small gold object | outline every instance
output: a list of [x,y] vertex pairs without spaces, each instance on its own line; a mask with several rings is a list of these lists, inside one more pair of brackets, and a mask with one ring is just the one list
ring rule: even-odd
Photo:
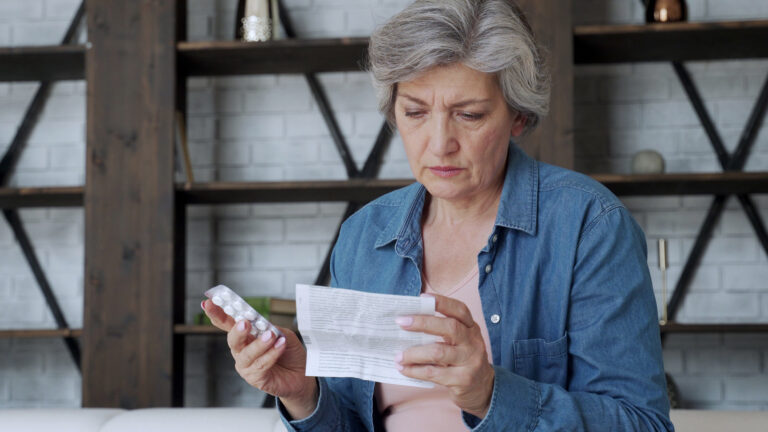
[[659,267],[661,271],[662,279],[662,317],[659,324],[663,325],[667,324],[668,320],[667,303],[667,270],[668,266],[667,249],[667,244],[666,239],[658,239],[658,247]]

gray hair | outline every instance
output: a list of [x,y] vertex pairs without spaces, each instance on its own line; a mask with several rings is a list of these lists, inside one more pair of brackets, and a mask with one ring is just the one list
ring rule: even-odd
[[369,52],[369,69],[372,75],[381,111],[394,126],[394,105],[398,83],[411,80],[432,67],[460,63],[478,71],[497,75],[507,106],[526,117],[526,132],[531,131],[548,111],[550,91],[549,76],[528,24],[519,8],[510,0],[417,0],[374,31],[370,39]]

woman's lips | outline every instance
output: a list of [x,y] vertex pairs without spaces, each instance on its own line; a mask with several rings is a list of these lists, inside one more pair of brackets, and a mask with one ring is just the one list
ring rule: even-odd
[[461,168],[449,166],[436,166],[434,167],[429,167],[430,171],[437,176],[444,178],[447,178],[455,176],[461,173],[464,170]]

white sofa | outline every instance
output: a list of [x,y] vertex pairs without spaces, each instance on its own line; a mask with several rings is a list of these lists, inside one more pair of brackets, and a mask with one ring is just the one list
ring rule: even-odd
[[105,409],[18,409],[0,410],[0,431],[7,432],[214,432],[220,431],[286,432],[276,409],[216,408],[154,408],[133,410]]
[[[194,408],[172,409],[158,408],[127,411],[112,409],[18,409],[0,410],[0,430],[7,432],[96,432],[206,432],[221,431],[285,432],[284,428],[275,409],[219,408]],[[768,432],[768,411],[728,411],[672,410],[672,420],[678,432],[721,432],[728,431],[751,432]]]

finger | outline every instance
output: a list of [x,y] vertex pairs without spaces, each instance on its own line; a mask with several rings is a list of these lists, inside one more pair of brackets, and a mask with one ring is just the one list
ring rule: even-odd
[[[263,354],[252,361],[251,366],[260,371],[265,371],[270,369],[274,366],[285,351],[287,345],[285,337],[276,338],[276,341]],[[274,336],[271,340],[275,340]]]
[[435,383],[436,384],[447,386],[449,381],[447,378],[449,373],[450,368],[442,366],[430,365],[413,365],[409,366],[402,366],[398,369],[402,375],[412,378]]
[[227,342],[231,350],[233,357],[239,354],[244,347],[254,340],[254,337],[249,332],[250,328],[250,324],[247,320],[242,320],[232,327],[227,336]]
[[488,379],[484,379],[477,374],[473,374],[468,368],[462,367],[449,367],[433,365],[414,365],[410,366],[404,366],[400,369],[400,373],[405,376],[412,378],[435,383],[461,392],[465,392],[472,387],[477,386],[481,386],[485,383],[490,386],[491,390],[493,385],[493,368],[489,366],[490,370],[490,374]]
[[410,331],[426,333],[442,337],[445,343],[454,345],[467,340],[469,331],[468,327],[456,319],[451,317],[442,317],[423,315],[416,315],[407,317],[398,317],[396,321],[403,329]]
[[475,323],[470,311],[466,304],[456,299],[437,294],[427,294],[435,297],[435,311],[441,313],[447,317],[455,318],[468,327],[472,327]]
[[251,343],[244,347],[238,354],[236,358],[238,365],[244,368],[250,367],[256,360],[267,352],[276,343],[276,339],[271,331],[266,331],[257,338]]
[[466,349],[441,343],[435,343],[426,345],[412,347],[396,355],[395,361],[403,366],[428,365],[451,366],[463,364],[466,360],[469,354]]
[[226,314],[223,309],[216,305],[210,300],[204,300],[201,304],[201,306],[208,317],[210,318],[213,325],[222,330],[229,332],[235,324],[234,319]]

